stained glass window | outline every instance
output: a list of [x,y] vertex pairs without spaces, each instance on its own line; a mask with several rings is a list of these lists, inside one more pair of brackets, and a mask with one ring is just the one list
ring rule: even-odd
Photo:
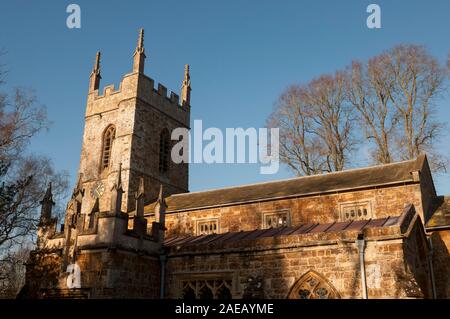
[[294,299],[335,299],[340,297],[336,290],[332,287],[330,283],[317,273],[310,271],[301,277],[294,286],[290,293],[289,298]]

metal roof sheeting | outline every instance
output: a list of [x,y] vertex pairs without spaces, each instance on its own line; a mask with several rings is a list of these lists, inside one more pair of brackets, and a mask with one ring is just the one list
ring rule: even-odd
[[275,237],[317,233],[328,233],[346,231],[361,231],[366,228],[371,228],[396,225],[400,217],[389,217],[378,219],[374,219],[355,221],[336,222],[323,224],[315,224],[311,223],[288,227],[273,228],[248,231],[230,232],[219,234],[215,234],[195,236],[179,236],[167,238],[165,242],[165,246],[186,246],[202,244],[217,243],[222,243],[233,242],[243,240],[252,240],[267,237]]

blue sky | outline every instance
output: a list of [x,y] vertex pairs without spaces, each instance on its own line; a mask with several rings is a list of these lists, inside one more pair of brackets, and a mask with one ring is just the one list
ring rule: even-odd
[[[450,1],[364,1],[360,0],[332,1],[85,1],[19,1],[0,2],[0,47],[8,52],[3,58],[9,71],[8,86],[26,86],[34,89],[41,103],[47,106],[49,118],[53,123],[50,130],[34,139],[31,147],[34,152],[49,155],[57,168],[66,170],[70,173],[73,185],[78,169],[88,80],[97,49],[102,51],[102,86],[113,83],[117,86],[124,74],[130,71],[139,27],[145,28],[146,74],[175,92],[180,89],[185,62],[191,64],[192,96],[192,120],[202,118],[204,127],[263,127],[277,97],[289,84],[306,82],[317,76],[345,67],[354,59],[364,60],[400,43],[424,44],[430,52],[441,61],[445,61],[449,52]],[[264,181],[289,177],[293,174],[282,167],[277,175],[261,175],[257,164],[191,164],[190,171],[190,191]],[[382,30],[371,30],[366,27],[366,7],[371,3],[380,4],[382,11]],[[81,8],[82,29],[67,29],[65,8],[71,3],[79,4]],[[439,194],[450,193],[450,173],[435,177]],[[450,119],[449,97],[439,103],[439,118],[447,123]],[[449,143],[442,143],[443,150],[449,155]]]

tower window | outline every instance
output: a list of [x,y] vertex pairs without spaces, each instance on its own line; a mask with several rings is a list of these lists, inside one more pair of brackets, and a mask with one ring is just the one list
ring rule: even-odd
[[112,145],[115,138],[115,127],[113,126],[109,126],[104,133],[103,138],[103,144],[101,160],[101,171],[103,171],[109,167],[111,160]]
[[166,128],[161,132],[160,139],[159,160],[159,172],[162,173],[167,173],[167,172],[169,168],[169,145],[170,139],[169,132]]

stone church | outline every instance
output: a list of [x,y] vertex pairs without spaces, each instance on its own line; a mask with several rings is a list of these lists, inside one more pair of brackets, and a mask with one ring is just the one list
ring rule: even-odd
[[27,263],[26,282],[18,298],[173,298],[196,299],[260,298],[450,298],[450,197],[437,195],[426,155],[408,161],[305,177],[191,193],[188,189],[188,163],[175,164],[170,160],[171,130],[180,127],[189,128],[191,88],[189,66],[185,67],[180,96],[174,93],[144,74],[145,51],[143,30],[141,30],[133,57],[133,71],[125,75],[118,88],[108,85],[100,92],[100,52],[90,75],[78,181],[68,202],[64,222],[59,226],[52,214],[53,203],[51,185],[43,199],[37,245]]

